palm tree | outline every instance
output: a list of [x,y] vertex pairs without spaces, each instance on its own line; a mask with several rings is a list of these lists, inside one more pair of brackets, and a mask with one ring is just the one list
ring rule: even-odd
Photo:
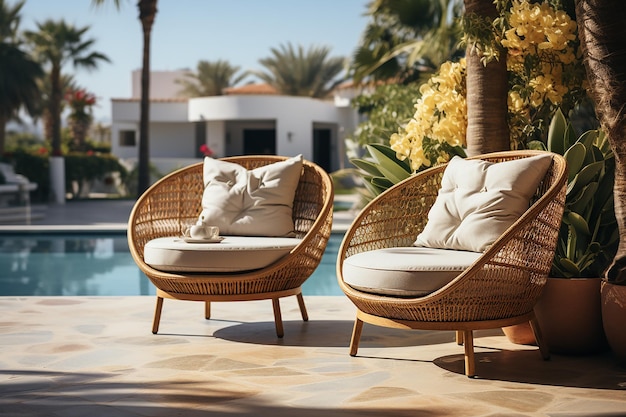
[[18,2],[12,7],[6,4],[4,0],[0,0],[0,154],[4,153],[6,129],[7,122],[16,117],[19,110],[24,107],[32,116],[40,95],[37,83],[38,78],[44,75],[40,65],[24,52],[20,48],[17,36],[20,18],[20,11],[25,1]]
[[50,81],[51,91],[48,109],[52,128],[51,142],[53,155],[61,155],[61,108],[63,97],[63,91],[61,83],[63,66],[71,61],[75,68],[84,68],[91,71],[96,68],[101,61],[110,62],[107,56],[91,50],[95,40],[91,39],[83,40],[83,35],[89,30],[89,26],[78,28],[68,24],[64,20],[54,21],[50,19],[37,24],[38,31],[25,31],[24,36],[31,45],[36,56],[44,65],[48,66],[48,74]]
[[[43,123],[43,131],[45,139],[53,137],[52,118],[49,110],[50,106],[50,99],[52,95],[52,88],[50,78],[44,76],[38,79],[38,85],[40,96],[31,115],[35,121],[41,119]],[[66,91],[77,87],[73,74],[62,74],[60,82],[61,87],[61,91]],[[63,112],[65,102],[62,100],[61,107],[61,113]]]
[[157,0],[138,0],[139,16],[142,25],[143,41],[141,87],[140,122],[139,155],[138,174],[138,186],[137,191],[140,196],[150,185],[149,148],[149,118],[150,64],[150,55],[151,33],[157,11]]
[[[511,148],[509,127],[507,121],[507,112],[508,76],[506,64],[506,53],[501,46],[499,53],[500,58],[492,60],[486,64],[482,62],[479,51],[470,44],[466,52],[467,78],[466,82],[467,112],[468,124],[466,133],[467,153],[470,156],[496,151],[508,150]],[[491,21],[498,16],[498,12],[492,0],[464,0],[466,16],[475,16],[479,19],[487,18]]]
[[327,47],[310,47],[306,52],[301,45],[296,49],[290,44],[271,49],[272,56],[259,60],[260,64],[265,67],[266,72],[254,72],[255,75],[275,88],[283,94],[297,96],[305,96],[319,98],[325,97],[343,80],[336,78],[344,69],[346,60],[342,57],[328,57],[331,50]]
[[607,135],[616,158],[614,193],[614,206],[620,237],[618,249],[613,262],[605,275],[610,281],[626,285],[626,25],[626,8],[621,0],[576,0],[576,13],[580,39],[583,49],[585,66],[592,96],[600,122]]
[[239,83],[247,76],[247,73],[236,75],[241,68],[237,66],[232,66],[228,61],[219,60],[214,62],[202,60],[197,63],[197,73],[187,73],[185,79],[176,80],[176,82],[182,85],[183,87],[180,93],[182,96],[189,97],[217,96],[223,94],[223,90]]
[[367,77],[377,80],[393,79],[403,84],[417,80],[424,71],[433,72],[444,62],[463,54],[457,45],[461,35],[459,20],[463,4],[461,0],[374,0],[369,3],[367,13],[371,19],[354,54],[351,66],[353,79],[357,82]]
[[[151,33],[157,11],[157,0],[138,0],[137,4],[139,11],[139,18],[142,24],[143,40],[141,83],[140,114],[140,130],[138,164],[138,181],[137,192],[139,196],[150,186],[149,137],[149,115],[150,103],[149,99],[150,83],[150,55]],[[108,0],[92,0],[92,4],[98,6],[108,2]],[[120,0],[111,0],[119,10],[120,4]]]

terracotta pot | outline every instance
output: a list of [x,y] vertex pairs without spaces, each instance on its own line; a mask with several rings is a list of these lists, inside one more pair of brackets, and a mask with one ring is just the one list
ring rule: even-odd
[[626,286],[612,284],[607,282],[603,282],[601,288],[601,304],[604,330],[611,350],[621,363],[626,364],[626,332],[624,329],[626,317]]
[[589,354],[596,353],[609,349],[602,325],[602,312],[600,294],[602,278],[558,278],[550,277],[547,282],[540,299],[535,308],[535,312],[547,345],[552,353],[569,354]]
[[536,341],[530,325],[528,322],[520,324],[506,327],[502,328],[503,332],[507,337],[509,341],[515,344],[526,345],[536,345]]

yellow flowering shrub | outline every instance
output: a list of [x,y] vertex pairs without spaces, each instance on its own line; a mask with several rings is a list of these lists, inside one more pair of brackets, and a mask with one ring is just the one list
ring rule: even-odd
[[[494,22],[495,38],[507,51],[507,69],[509,73],[508,111],[512,145],[516,148],[523,148],[528,141],[540,139],[547,133],[547,126],[555,110],[560,107],[567,112],[585,95],[584,84],[584,71],[578,48],[577,29],[576,23],[565,11],[554,8],[548,3],[532,3],[527,0],[504,0],[497,2],[501,16]],[[420,89],[421,97],[415,105],[416,111],[411,120],[390,138],[390,144],[400,160],[408,158],[414,171],[448,160],[450,147],[465,145],[467,121],[465,93],[465,60],[456,63],[446,62]]]
[[412,171],[416,171],[423,166],[428,167],[436,163],[448,161],[450,147],[465,146],[467,120],[465,78],[465,58],[458,63],[446,62],[440,68],[420,89],[421,96],[415,106],[416,110],[411,120],[390,137],[390,145],[400,160],[409,159]]
[[515,147],[523,147],[529,140],[540,140],[542,135],[547,132],[547,125],[557,107],[561,107],[566,111],[584,96],[585,77],[579,50],[576,22],[565,11],[554,8],[546,2],[540,3],[531,3],[526,0],[514,0],[501,3],[503,17],[499,19],[501,30],[498,38],[507,51],[507,68],[509,72],[509,85],[508,106],[511,140]]

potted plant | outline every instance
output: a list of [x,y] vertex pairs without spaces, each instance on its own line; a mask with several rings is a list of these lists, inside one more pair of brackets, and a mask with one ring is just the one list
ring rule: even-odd
[[[541,298],[536,306],[535,311],[550,351],[557,353],[576,354],[594,353],[606,348],[606,339],[603,330],[600,297],[602,278],[617,249],[619,235],[614,211],[613,194],[615,159],[605,134],[600,130],[589,130],[576,137],[574,130],[561,111],[557,110],[549,126],[547,146],[540,142],[532,142],[529,146],[536,149],[542,149],[564,155],[568,163],[568,182],[565,209],[552,269]],[[513,342],[532,343],[534,339],[515,340],[510,328],[504,331]]]
[[609,275],[603,281],[601,287],[601,298],[603,326],[609,346],[614,354],[621,364],[626,365],[626,333],[624,330],[624,317],[626,317],[626,281]]

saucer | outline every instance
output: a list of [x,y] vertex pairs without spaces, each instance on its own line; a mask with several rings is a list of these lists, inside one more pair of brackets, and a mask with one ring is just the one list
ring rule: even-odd
[[217,243],[221,242],[224,238],[225,237],[219,236],[215,238],[194,238],[183,236],[181,236],[181,240],[182,239],[187,243]]

